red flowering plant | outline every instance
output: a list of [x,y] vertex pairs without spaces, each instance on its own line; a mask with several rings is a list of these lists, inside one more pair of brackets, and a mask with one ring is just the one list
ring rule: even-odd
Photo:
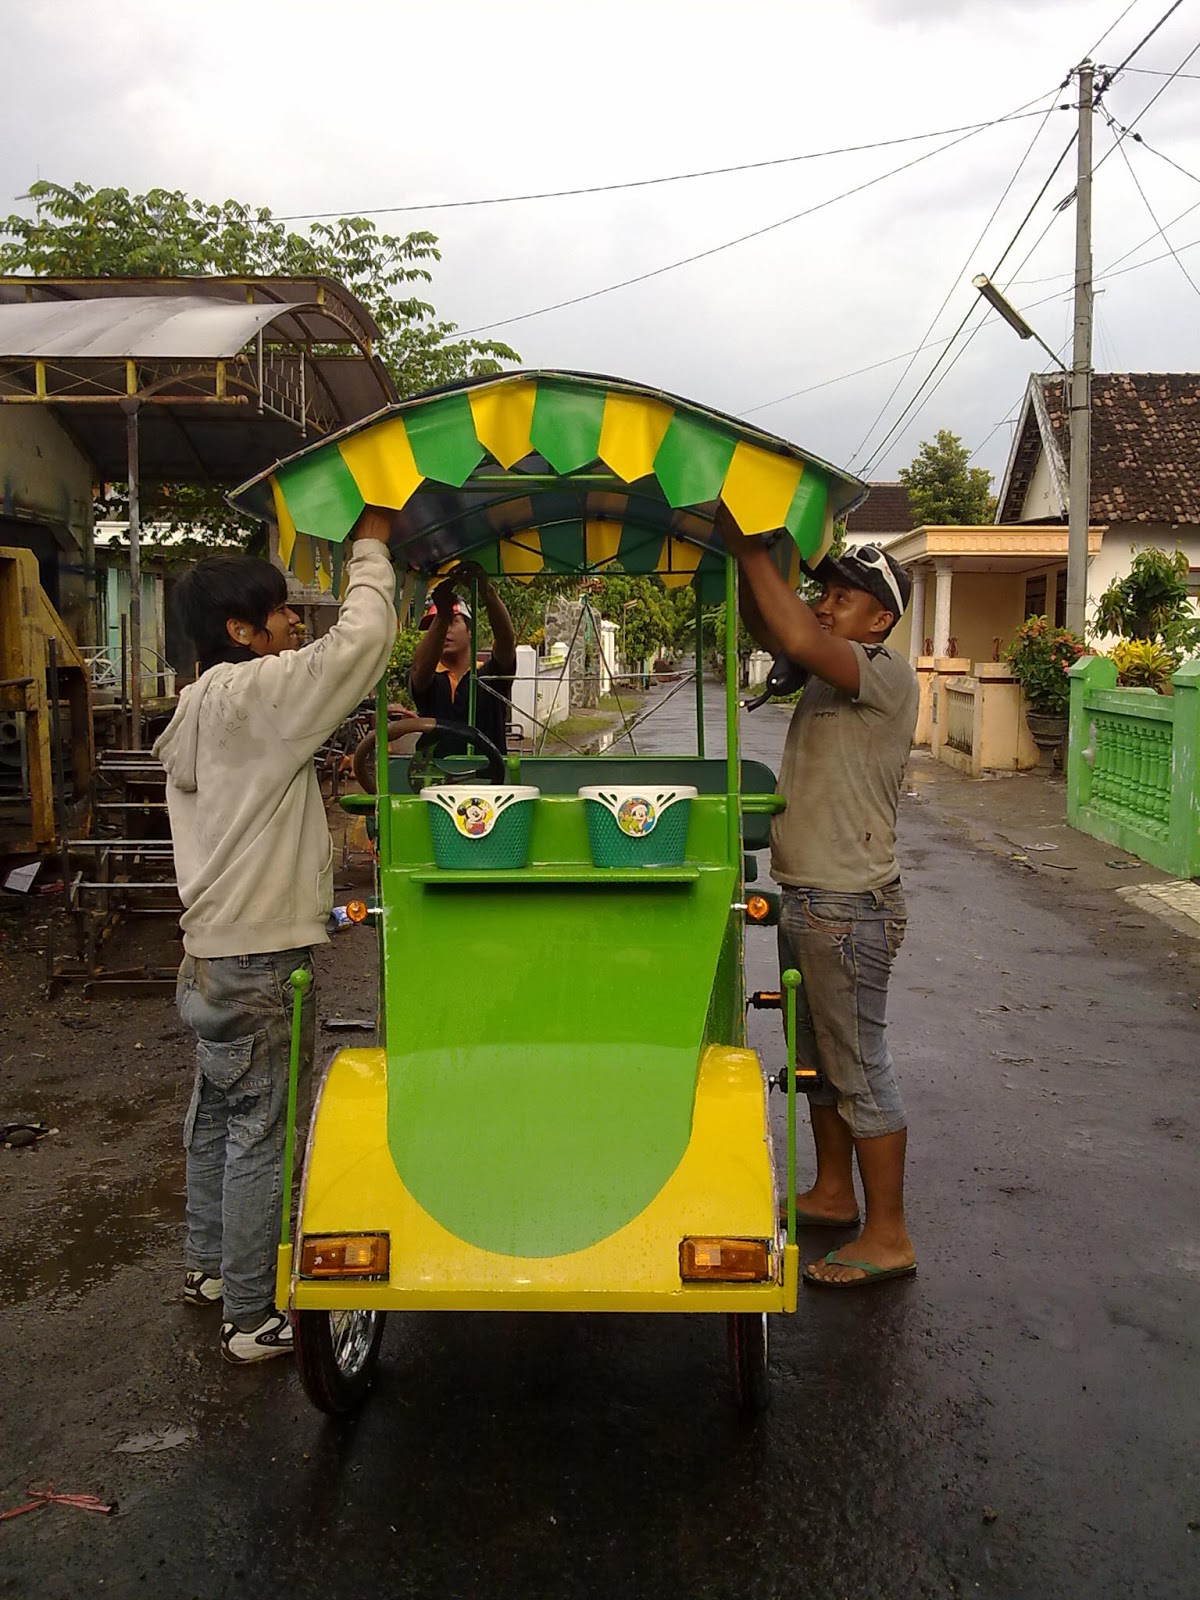
[[1086,651],[1085,642],[1068,629],[1054,626],[1047,615],[1027,618],[1004,651],[1004,657],[1022,686],[1031,711],[1041,715],[1065,715],[1070,705],[1069,669]]

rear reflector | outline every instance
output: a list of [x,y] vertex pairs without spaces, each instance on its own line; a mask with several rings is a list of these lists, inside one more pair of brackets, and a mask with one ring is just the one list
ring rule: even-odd
[[709,1281],[732,1282],[766,1281],[771,1278],[771,1257],[769,1241],[760,1239],[744,1239],[713,1237],[687,1237],[680,1244],[680,1276],[685,1281]]
[[308,1278],[356,1279],[387,1278],[389,1265],[389,1237],[385,1234],[341,1235],[305,1235],[302,1242],[300,1266],[300,1276]]

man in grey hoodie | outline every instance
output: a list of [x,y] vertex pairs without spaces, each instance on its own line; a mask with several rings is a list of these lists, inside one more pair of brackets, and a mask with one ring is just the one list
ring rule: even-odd
[[[368,506],[353,529],[347,592],[336,625],[318,642],[300,649],[297,616],[287,605],[285,576],[267,562],[230,557],[201,562],[180,584],[179,605],[197,651],[200,677],[182,693],[177,713],[153,748],[165,770],[185,953],[176,989],[179,1012],[196,1039],[197,1068],[185,1124],[187,1228],[184,1298],[196,1306],[223,1300],[222,1354],[238,1365],[286,1354],[292,1350],[292,1324],[274,1305],[276,1251],[280,1234],[290,1046],[291,972],[312,967],[312,946],[324,942],[332,900],[333,846],[312,759],[316,750],[383,676],[395,640],[394,578],[388,550],[391,515]],[[314,1010],[311,987],[304,1000],[303,1072],[311,1070]]]

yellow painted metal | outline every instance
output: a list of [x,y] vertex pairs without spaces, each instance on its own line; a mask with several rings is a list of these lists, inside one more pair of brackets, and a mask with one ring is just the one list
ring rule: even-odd
[[393,418],[339,441],[338,449],[366,504],[400,510],[424,480],[415,461],[403,418]]
[[744,534],[751,535],[768,532],[782,527],[803,472],[801,462],[769,452],[745,441],[740,441],[736,447],[725,478],[721,496]]
[[137,366],[135,360],[126,360],[126,393],[130,396],[136,395],[138,389]]
[[35,366],[35,394],[38,399],[43,399],[47,397],[46,365],[44,361],[36,361]]
[[673,407],[655,399],[611,391],[607,396],[602,422],[599,450],[600,459],[624,480],[631,483],[654,472],[654,460],[674,414]]
[[288,1308],[291,1285],[293,1254],[293,1245],[289,1243],[278,1246],[277,1255],[275,1304],[278,1309],[283,1310]]
[[215,369],[215,394],[220,399],[224,399],[227,391],[227,370],[225,361],[218,359]]
[[316,579],[318,586],[322,592],[329,592],[332,586],[332,573],[331,548],[327,542],[321,541],[316,544]]
[[468,390],[468,396],[476,434],[479,441],[506,470],[533,452],[530,433],[536,396],[536,384],[531,381],[514,383],[501,387]]
[[800,1275],[799,1248],[793,1244],[784,1246],[783,1257],[783,1279],[784,1303],[782,1308],[785,1312],[792,1313],[796,1312]]
[[301,1202],[300,1233],[387,1231],[391,1242],[391,1275],[389,1283],[316,1283],[293,1278],[290,1303],[298,1309],[376,1308],[673,1311],[784,1310],[789,1296],[780,1250],[776,1255],[777,1280],[761,1285],[682,1285],[679,1275],[678,1245],[687,1234],[777,1238],[775,1186],[763,1080],[757,1056],[747,1049],[713,1045],[704,1049],[699,1065],[690,1140],[679,1165],[643,1213],[603,1241],[568,1255],[543,1258],[511,1257],[487,1251],[457,1238],[416,1202],[398,1174],[387,1143],[387,1054],[377,1049],[344,1050],[333,1059],[320,1099]]
[[585,559],[589,567],[597,567],[615,560],[618,554],[622,535],[622,523],[592,519],[585,523]]
[[658,563],[658,569],[663,585],[668,589],[682,587],[690,583],[703,554],[700,546],[669,536],[665,541]]
[[298,581],[305,586],[312,585],[315,577],[315,548],[313,539],[306,534],[297,533],[292,559],[292,569]]
[[278,549],[279,557],[285,568],[290,566],[297,537],[297,531],[276,476],[272,475],[270,481],[278,530]]
[[499,546],[500,562],[503,573],[522,581],[528,581],[542,569],[544,564],[539,530],[531,528],[522,531],[518,536],[501,540]]

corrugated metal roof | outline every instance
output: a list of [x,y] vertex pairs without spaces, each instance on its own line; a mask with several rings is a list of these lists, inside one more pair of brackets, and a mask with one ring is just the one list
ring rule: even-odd
[[301,302],[282,304],[250,304],[188,296],[155,299],[136,297],[0,305],[0,358],[29,359],[220,359],[235,356],[266,326],[278,317],[300,308]]

